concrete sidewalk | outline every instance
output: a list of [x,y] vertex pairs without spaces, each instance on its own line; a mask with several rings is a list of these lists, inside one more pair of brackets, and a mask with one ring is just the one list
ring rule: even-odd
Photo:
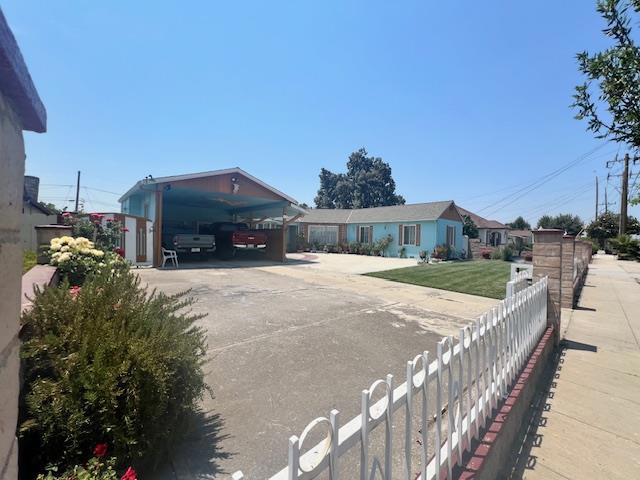
[[563,311],[564,346],[554,376],[550,380],[549,390],[542,396],[534,426],[528,435],[529,446],[513,477],[529,479],[617,479],[640,478],[640,264],[615,260],[613,256],[599,255],[594,257],[578,309]]

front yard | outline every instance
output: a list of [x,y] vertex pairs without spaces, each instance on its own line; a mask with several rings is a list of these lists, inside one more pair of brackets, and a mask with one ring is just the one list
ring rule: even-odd
[[479,260],[463,262],[453,262],[410,267],[366,274],[368,275],[393,281],[464,293],[492,298],[503,299],[505,295],[506,283],[510,277],[510,263],[499,260]]

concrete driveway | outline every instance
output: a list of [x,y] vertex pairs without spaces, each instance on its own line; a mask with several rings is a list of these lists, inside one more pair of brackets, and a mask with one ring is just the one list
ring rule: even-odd
[[248,478],[267,478],[287,465],[287,439],[294,434],[298,435],[313,418],[326,415],[333,408],[340,410],[343,423],[359,413],[360,391],[389,372],[402,384],[407,361],[423,350],[434,352],[441,335],[457,334],[459,327],[496,304],[496,300],[396,283],[353,274],[415,264],[415,260],[374,258],[345,255],[292,255],[290,263],[274,265],[258,261],[217,263],[211,268],[187,268],[179,270],[139,270],[140,278],[151,286],[171,294],[189,288],[197,300],[194,311],[209,313],[201,322],[208,333],[208,360],[204,370],[215,397],[203,400],[203,418],[188,440],[172,452],[171,461],[155,474],[154,478],[221,478],[241,469]]

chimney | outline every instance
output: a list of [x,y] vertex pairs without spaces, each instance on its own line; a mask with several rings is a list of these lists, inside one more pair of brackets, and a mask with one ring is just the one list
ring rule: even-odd
[[33,203],[38,203],[39,189],[39,177],[24,175],[24,195],[25,199],[29,200]]

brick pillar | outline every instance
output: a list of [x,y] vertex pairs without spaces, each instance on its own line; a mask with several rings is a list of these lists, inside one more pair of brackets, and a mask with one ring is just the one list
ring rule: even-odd
[[533,231],[534,242],[533,249],[533,275],[534,281],[546,276],[549,278],[548,283],[547,323],[556,327],[555,333],[556,343],[559,343],[559,339],[561,312],[561,295],[562,289],[561,285],[562,257],[562,248],[564,231],[556,229],[542,229]]
[[576,255],[581,255],[582,253],[581,249],[576,247],[576,243],[575,236],[569,235],[564,235],[562,239],[562,243],[561,278],[561,308],[572,308],[573,306],[574,293],[573,289],[574,279],[574,264]]

